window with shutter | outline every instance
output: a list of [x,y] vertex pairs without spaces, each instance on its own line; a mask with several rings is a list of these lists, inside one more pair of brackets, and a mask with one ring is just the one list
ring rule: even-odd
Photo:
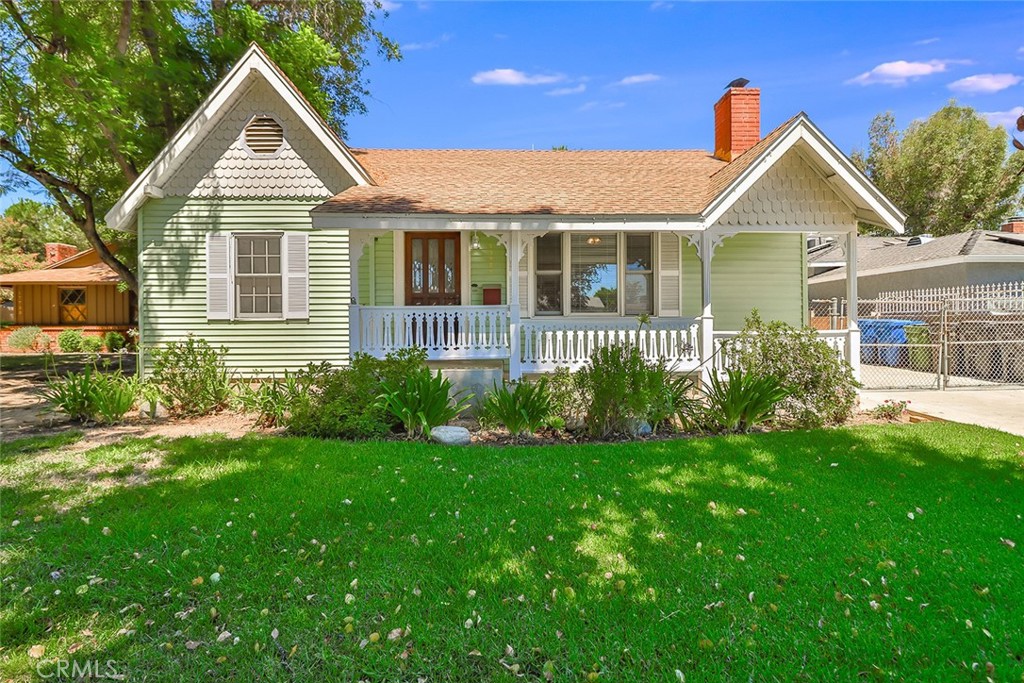
[[308,319],[308,235],[304,233],[210,233],[207,238],[207,319]]
[[231,242],[229,233],[208,233],[207,238],[207,318],[213,320],[219,319],[223,320],[231,319],[232,311],[230,251]]

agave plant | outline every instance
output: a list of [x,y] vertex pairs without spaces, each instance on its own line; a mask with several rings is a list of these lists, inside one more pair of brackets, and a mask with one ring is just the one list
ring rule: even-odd
[[709,385],[705,391],[708,402],[706,416],[713,426],[722,431],[733,432],[748,432],[751,428],[773,418],[777,404],[787,396],[787,392],[776,377],[769,375],[757,375],[740,370],[728,369],[726,382],[712,373]]
[[480,422],[486,426],[504,426],[514,436],[520,436],[538,431],[548,423],[552,412],[551,398],[546,379],[542,377],[537,383],[523,382],[505,384],[488,393],[480,408]]
[[386,410],[402,423],[408,436],[413,437],[420,435],[428,437],[433,428],[446,424],[457,417],[468,408],[473,394],[460,394],[452,397],[451,391],[452,387],[451,382],[438,371],[433,375],[428,368],[423,367],[407,376],[404,380],[396,383],[382,382],[383,391],[378,398],[378,405]]

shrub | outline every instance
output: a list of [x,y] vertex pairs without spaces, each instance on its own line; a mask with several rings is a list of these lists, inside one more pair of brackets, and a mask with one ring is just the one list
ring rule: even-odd
[[451,396],[451,382],[438,371],[433,375],[427,367],[422,367],[417,371],[412,373],[399,382],[382,382],[383,393],[380,395],[378,405],[384,408],[403,425],[408,436],[412,437],[422,435],[429,437],[432,429],[445,424],[454,419],[468,408],[471,395]]
[[103,339],[98,336],[82,336],[81,350],[86,353],[100,353],[103,349]]
[[551,414],[549,422],[561,422],[561,427],[574,431],[583,427],[586,411],[586,407],[589,401],[575,374],[566,368],[558,368],[546,377],[551,408]]
[[57,337],[58,346],[61,352],[66,353],[78,353],[82,351],[83,347],[83,335],[81,331],[77,329],[67,329],[60,332]]
[[59,376],[48,379],[44,397],[52,408],[62,411],[74,420],[113,423],[119,422],[134,406],[139,393],[139,383],[134,377],[126,376],[119,370],[113,373],[102,373],[92,366],[86,366],[81,373],[70,372],[63,376]]
[[734,366],[750,373],[778,377],[788,396],[779,405],[780,417],[798,427],[809,428],[841,423],[851,416],[855,406],[857,385],[849,365],[812,328],[795,328],[783,322],[764,322],[755,311],[747,320],[741,333],[727,343],[725,349],[733,360]]
[[899,420],[907,410],[909,401],[888,399],[884,399],[886,400],[867,411],[870,416],[876,419],[880,419],[894,422]]
[[28,326],[19,328],[11,333],[8,338],[8,345],[12,348],[18,350],[35,350],[41,342],[41,338],[45,336],[40,328],[35,326]]
[[724,383],[714,372],[711,376],[710,384],[705,390],[707,401],[707,408],[705,415],[710,427],[718,431],[733,432],[747,432],[752,428],[772,418],[778,405],[788,395],[779,380],[772,375],[756,375],[742,370],[728,369],[727,374],[728,380]]
[[663,425],[678,411],[673,402],[680,393],[679,386],[673,386],[676,381],[663,361],[646,361],[639,347],[629,344],[617,344],[599,348],[591,356],[589,364],[577,373],[575,378],[586,405],[586,428],[593,437],[604,438],[612,434],[636,434],[642,423],[647,423],[653,428]]
[[422,349],[406,348],[380,359],[358,353],[349,367],[335,369],[326,363],[317,366],[311,365],[294,375],[295,398],[289,402],[283,421],[289,432],[300,435],[327,438],[360,439],[382,437],[393,431],[401,423],[378,401],[385,383],[396,384],[423,368],[427,356]]
[[161,349],[154,350],[152,380],[160,389],[162,403],[172,412],[183,415],[204,415],[223,407],[230,397],[230,378],[223,360],[228,350],[224,347],[215,350],[206,340],[189,335],[184,342],[173,342]]
[[108,331],[103,338],[103,344],[108,352],[117,352],[126,349],[126,341],[124,335],[116,331]]
[[520,382],[501,385],[487,394],[479,409],[479,420],[485,426],[503,426],[514,436],[520,436],[538,431],[549,423],[552,410],[551,400],[546,379],[542,378],[537,383]]

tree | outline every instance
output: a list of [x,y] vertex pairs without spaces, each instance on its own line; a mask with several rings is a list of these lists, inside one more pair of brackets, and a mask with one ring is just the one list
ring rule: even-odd
[[0,251],[7,253],[16,249],[26,254],[35,254],[41,257],[45,257],[45,244],[53,242],[70,244],[82,249],[88,248],[88,242],[83,234],[59,208],[52,204],[48,204],[29,199],[23,199],[9,206],[4,214],[4,220],[0,222]]
[[128,263],[108,249],[100,235],[99,219],[164,145],[253,40],[261,44],[321,114],[340,131],[347,116],[365,111],[367,50],[373,44],[385,59],[399,59],[398,47],[373,27],[381,0],[369,5],[357,0],[119,0],[115,2],[65,2],[61,0],[0,0],[0,154],[15,170],[0,179],[0,190],[38,182],[99,255],[136,292],[136,278]]
[[869,148],[867,154],[856,152],[852,159],[892,201],[908,215],[907,227],[908,233],[942,235],[977,229],[994,230],[1021,205],[1021,190],[1024,183],[1024,152],[1017,151],[1008,156],[1008,138],[1005,128],[990,126],[984,118],[972,109],[951,102],[926,120],[913,122],[903,133],[898,131],[892,113],[881,114],[874,119],[869,130]]

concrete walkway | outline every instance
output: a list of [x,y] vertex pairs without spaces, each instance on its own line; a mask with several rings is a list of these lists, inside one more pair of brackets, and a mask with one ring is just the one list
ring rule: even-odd
[[869,409],[881,403],[886,399],[910,401],[907,409],[945,420],[973,424],[1024,436],[1024,389],[951,389],[943,391],[931,390],[896,390],[867,390],[861,392],[861,409]]

